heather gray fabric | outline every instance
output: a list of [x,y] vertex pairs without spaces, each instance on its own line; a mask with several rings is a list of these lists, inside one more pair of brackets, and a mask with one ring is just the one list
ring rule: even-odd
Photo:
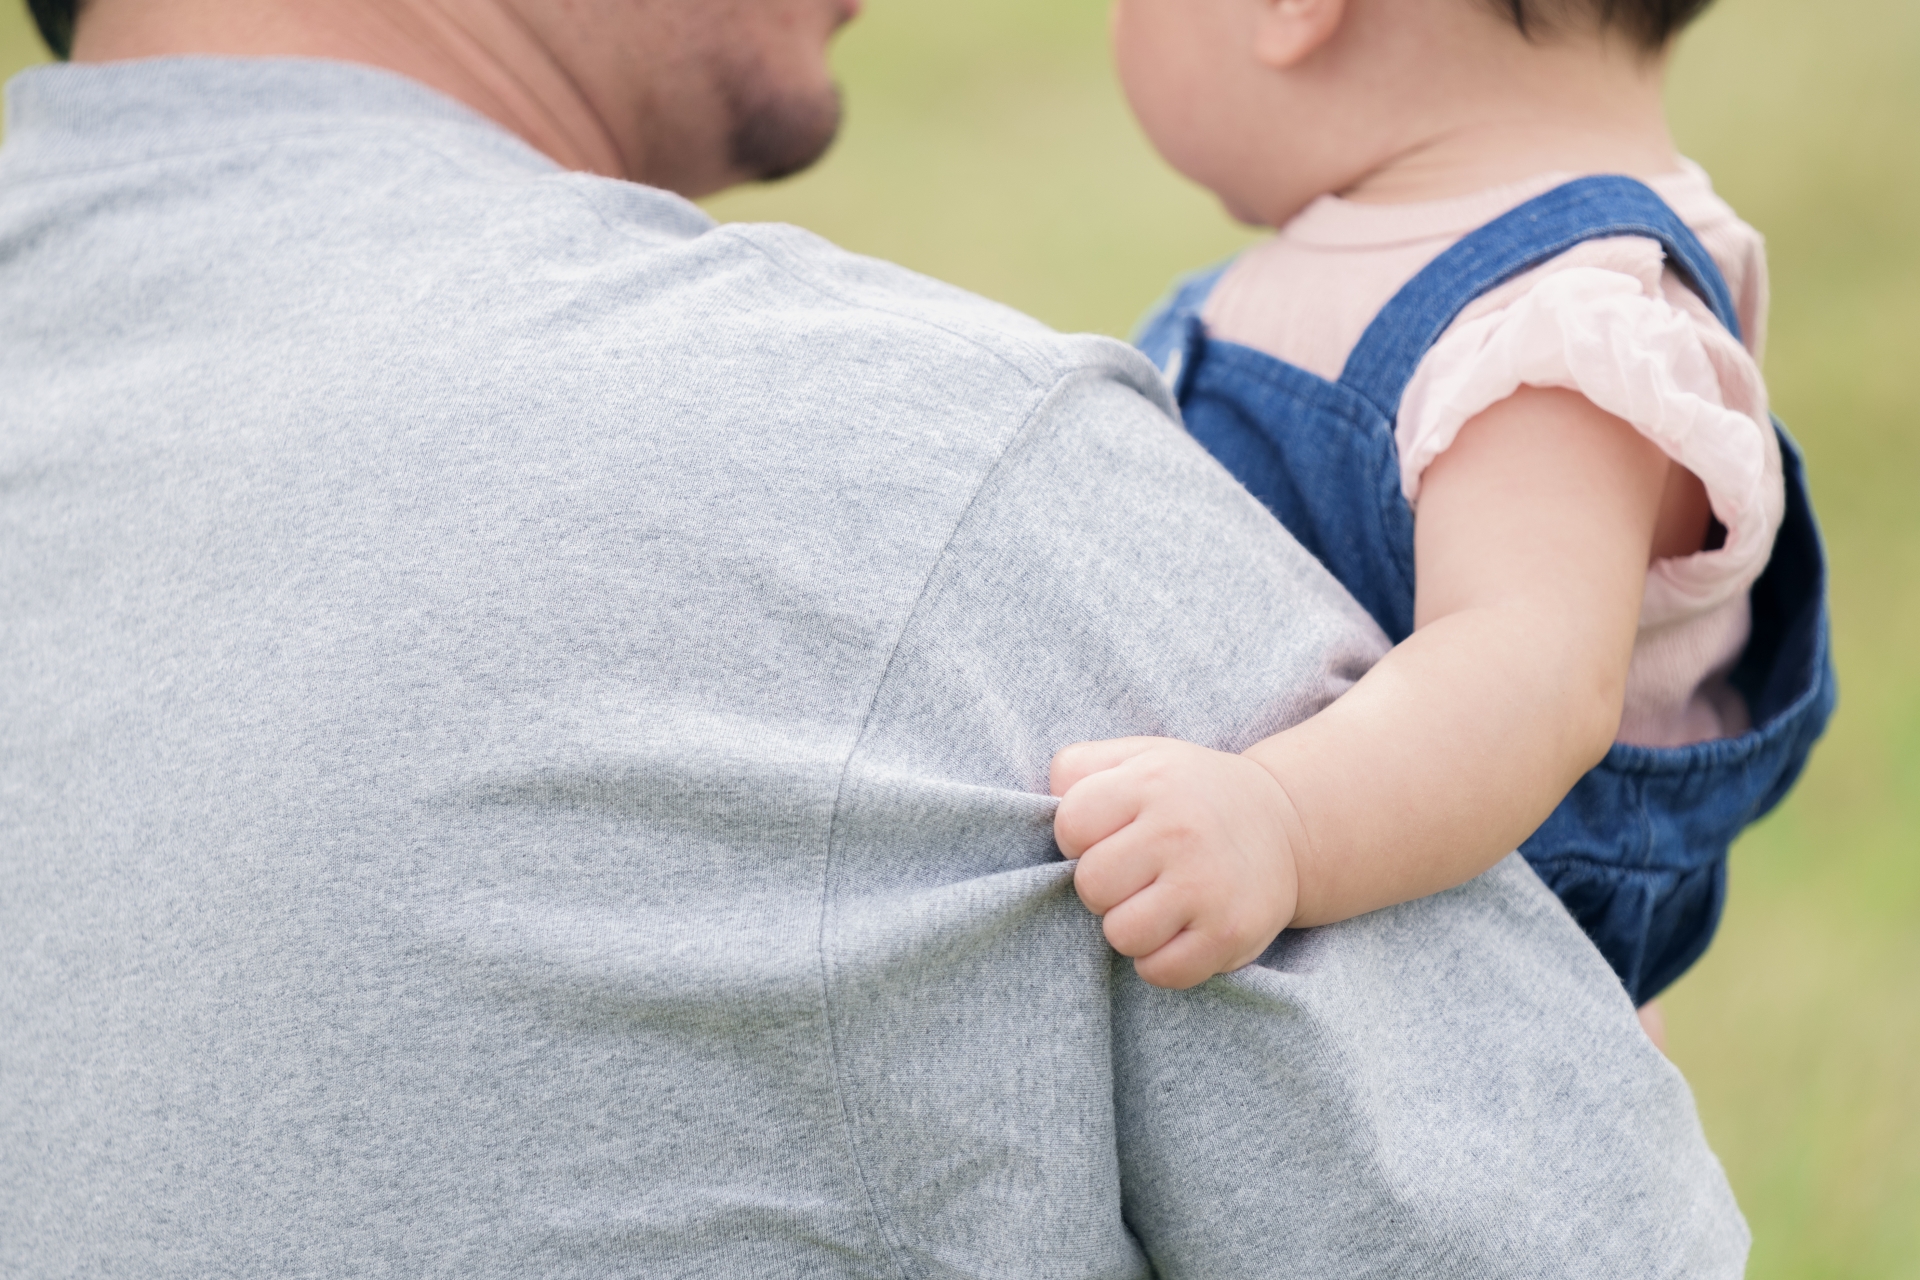
[[1446,896],[1285,940],[1265,964],[1183,995],[1148,990],[1109,957],[1049,841],[1048,757],[1074,739],[1149,731],[1240,745],[1323,706],[1382,649],[1360,612],[1174,425],[1151,367],[1113,341],[1060,337],[1005,311],[782,227],[721,227],[664,193],[561,172],[493,127],[404,80],[328,63],[185,61],[32,71],[12,85],[0,200],[0,1271],[11,1277],[705,1276],[736,1277],[1736,1276],[1747,1236],[1679,1076],[1645,1043],[1607,966],[1517,860]]

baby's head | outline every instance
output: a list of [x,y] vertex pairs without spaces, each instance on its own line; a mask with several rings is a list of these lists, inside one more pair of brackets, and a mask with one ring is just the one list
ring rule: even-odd
[[1338,192],[1383,201],[1455,194],[1553,169],[1658,173],[1673,166],[1660,103],[1665,55],[1673,39],[1711,0],[1115,0],[1114,40],[1122,81],[1148,135],[1174,167],[1216,192],[1236,217],[1276,225],[1318,195]]
[[1663,52],[1674,36],[1703,11],[1712,0],[1481,0],[1499,11],[1522,34],[1572,30],[1592,33],[1611,28],[1649,53]]

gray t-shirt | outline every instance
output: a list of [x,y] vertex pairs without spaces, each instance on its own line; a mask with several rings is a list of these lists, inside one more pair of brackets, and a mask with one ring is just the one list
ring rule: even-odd
[[1239,746],[1324,706],[1381,652],[1383,640],[1324,573],[1178,429],[1153,369],[1117,342],[1068,336],[784,226],[722,227],[661,191],[563,172],[497,128],[404,79],[328,63],[191,59],[32,71],[11,85],[0,198],[0,1272],[10,1276],[534,1277],[1736,1276],[1747,1235],[1679,1076],[1643,1039],[1612,973],[1518,860],[1441,897],[1284,939],[1262,964],[1183,994],[1147,989],[1104,946],[1051,842],[1046,764],[1069,741],[1143,732]]

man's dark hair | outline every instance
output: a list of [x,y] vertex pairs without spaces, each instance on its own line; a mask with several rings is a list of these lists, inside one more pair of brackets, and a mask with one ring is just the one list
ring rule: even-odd
[[44,40],[55,55],[63,60],[70,55],[78,0],[28,0],[30,12]]
[[1648,52],[1660,50],[1707,7],[1711,0],[1492,0],[1499,9],[1508,15],[1524,34],[1584,24],[1622,30]]

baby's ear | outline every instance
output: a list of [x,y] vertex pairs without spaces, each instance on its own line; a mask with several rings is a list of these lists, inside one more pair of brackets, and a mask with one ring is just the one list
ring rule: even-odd
[[1348,0],[1261,0],[1254,47],[1256,56],[1264,65],[1276,70],[1289,70],[1305,61],[1326,44],[1339,29],[1348,11]]

